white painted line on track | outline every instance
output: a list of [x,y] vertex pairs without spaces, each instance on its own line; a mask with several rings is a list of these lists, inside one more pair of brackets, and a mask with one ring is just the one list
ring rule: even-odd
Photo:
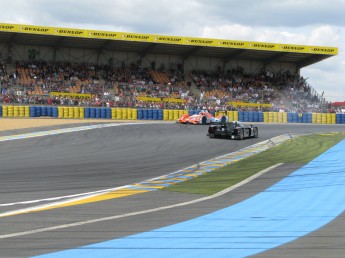
[[23,236],[38,233],[68,228],[78,226],[94,223],[112,220],[122,218],[144,214],[164,210],[184,206],[204,201],[218,197],[227,193],[251,181],[269,171],[278,167],[284,163],[279,163],[263,170],[248,178],[240,182],[213,195],[186,202],[155,208],[141,211],[118,215],[88,220],[72,223],[59,225],[57,226],[43,228],[32,230],[19,232],[15,233],[0,235],[0,239],[4,239]]

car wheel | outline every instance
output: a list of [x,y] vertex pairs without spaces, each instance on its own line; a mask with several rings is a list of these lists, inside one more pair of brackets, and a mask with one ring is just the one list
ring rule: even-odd
[[242,140],[244,139],[244,131],[242,128],[239,133],[239,139]]
[[254,128],[254,138],[258,138],[259,134],[258,133],[258,128]]

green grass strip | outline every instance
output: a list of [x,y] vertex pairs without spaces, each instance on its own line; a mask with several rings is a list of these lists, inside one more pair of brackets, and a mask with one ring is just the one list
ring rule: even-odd
[[218,192],[226,188],[236,184],[253,175],[260,171],[278,163],[291,164],[299,164],[303,165],[309,162],[345,138],[345,132],[341,133],[315,134],[298,137],[283,143],[258,154],[221,168],[187,181],[172,185],[161,190],[168,191],[210,195]]

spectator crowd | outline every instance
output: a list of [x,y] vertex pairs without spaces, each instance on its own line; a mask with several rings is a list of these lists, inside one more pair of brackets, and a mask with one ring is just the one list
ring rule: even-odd
[[277,73],[263,70],[255,74],[247,74],[240,68],[224,71],[219,70],[212,72],[198,70],[185,74],[179,70],[146,68],[133,64],[128,67],[111,67],[107,65],[96,65],[92,64],[63,62],[51,63],[34,61],[36,62],[16,62],[15,71],[10,73],[6,69],[6,65],[0,62],[0,103],[9,104],[29,104],[52,105],[121,107],[185,109],[207,109],[211,111],[228,110],[306,112],[334,112],[328,103],[314,91],[304,78],[288,71],[281,71]]

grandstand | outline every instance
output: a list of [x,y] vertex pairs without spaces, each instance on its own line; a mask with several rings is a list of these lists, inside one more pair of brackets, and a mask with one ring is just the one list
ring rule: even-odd
[[182,109],[194,109],[235,110],[313,112],[328,111],[323,99],[300,75],[301,68],[321,61],[337,54],[339,49],[332,47],[327,47],[199,38],[116,32],[51,27],[14,24],[0,24],[1,92],[0,102],[7,103],[41,104],[125,107],[140,107]]

